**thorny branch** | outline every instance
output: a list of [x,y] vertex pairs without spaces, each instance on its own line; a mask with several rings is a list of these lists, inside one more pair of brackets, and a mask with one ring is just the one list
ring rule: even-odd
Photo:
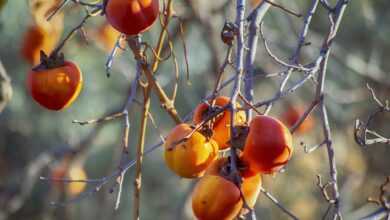
[[388,196],[389,191],[388,187],[390,186],[390,176],[388,176],[384,182],[380,187],[380,193],[378,198],[376,199],[370,197],[369,199],[368,197],[368,201],[376,204],[385,208],[387,212],[390,212],[390,204]]
[[[267,100],[254,104],[255,107],[259,107],[266,106],[265,113],[268,113],[271,109],[273,102],[288,95],[292,93],[314,75],[319,67],[315,66],[311,68],[311,71],[307,71],[305,77],[294,85],[284,91],[283,91],[286,85],[289,78],[293,72],[294,68],[290,67],[286,67],[286,70],[282,74],[283,78],[280,84],[279,91],[271,98]],[[298,44],[289,64],[294,65],[294,67],[297,67],[299,58],[300,52],[306,40],[305,40],[309,30],[311,22],[317,8],[318,4],[318,0],[312,0],[312,4],[307,13],[304,19],[304,23],[299,35]],[[299,68],[295,70],[303,70]],[[267,42],[264,39],[263,42]]]
[[[253,11],[252,18],[250,21],[249,30],[248,44],[249,50],[246,57],[245,69],[244,84],[244,96],[251,105],[253,101],[253,93],[254,95],[253,86],[254,84],[253,79],[255,68],[255,64],[254,66],[255,61],[258,41],[259,26],[269,8],[271,6],[269,2],[263,2]],[[247,121],[250,121],[253,113],[251,109],[248,109],[246,113],[247,115]]]
[[340,196],[338,187],[336,162],[333,144],[332,143],[331,132],[328,118],[327,109],[325,105],[324,97],[325,85],[325,81],[327,70],[327,64],[330,52],[330,48],[333,41],[336,36],[339,27],[344,14],[346,8],[349,1],[345,0],[338,0],[335,11],[329,12],[329,17],[331,24],[328,36],[325,40],[323,46],[321,50],[321,54],[318,60],[320,60],[320,68],[317,80],[318,80],[318,84],[317,88],[316,99],[320,100],[319,107],[320,109],[324,135],[328,154],[330,174],[330,180],[331,187],[334,192],[333,202],[329,202],[329,207],[334,207],[333,219],[342,219],[340,208]]
[[385,180],[381,185],[379,191],[379,196],[376,198],[368,198],[368,202],[369,202],[373,203],[381,207],[379,209],[363,218],[361,219],[364,220],[368,220],[383,219],[381,218],[388,220],[390,217],[390,176],[387,176]]
[[281,5],[276,3],[272,0],[265,0],[263,1],[273,6],[274,7],[278,8],[284,11],[297,17],[301,17],[302,15],[291,10]]
[[378,98],[377,97],[373,89],[367,84],[367,87],[370,92],[373,99],[377,106],[376,110],[375,110],[369,115],[367,120],[364,122],[358,119],[355,122],[355,128],[354,130],[355,140],[360,146],[365,147],[366,147],[373,144],[380,143],[390,145],[390,138],[382,136],[378,132],[369,129],[370,125],[374,118],[375,118],[381,114],[390,112],[390,108],[389,101],[385,99],[384,103]]
[[285,208],[273,195],[263,188],[261,188],[261,192],[269,199],[279,208],[292,219],[296,220],[300,219],[299,218],[295,216],[292,212]]

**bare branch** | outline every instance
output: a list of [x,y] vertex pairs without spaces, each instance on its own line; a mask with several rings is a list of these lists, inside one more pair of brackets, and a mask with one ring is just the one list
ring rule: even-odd
[[279,208],[292,219],[296,220],[300,219],[297,217],[281,204],[273,195],[263,188],[261,188],[261,192],[269,199]]

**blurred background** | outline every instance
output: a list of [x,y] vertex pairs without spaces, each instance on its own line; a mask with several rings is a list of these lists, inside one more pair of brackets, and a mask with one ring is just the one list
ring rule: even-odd
[[[71,107],[59,112],[48,111],[35,103],[26,90],[26,76],[36,59],[33,54],[26,55],[26,45],[39,44],[27,32],[33,28],[37,21],[32,14],[32,1],[20,0],[0,0],[0,60],[11,80],[12,97],[0,115],[0,219],[20,220],[25,219],[129,219],[132,215],[134,168],[126,174],[121,203],[118,210],[114,211],[116,193],[110,193],[111,183],[92,195],[63,206],[52,206],[50,202],[63,202],[74,198],[82,186],[73,183],[73,189],[66,185],[39,180],[39,176],[51,176],[65,171],[61,170],[68,161],[63,152],[74,152],[70,165],[77,170],[68,176],[101,178],[114,172],[118,165],[120,158],[123,123],[119,120],[93,125],[73,125],[72,120],[84,120],[98,118],[111,112],[119,111],[127,98],[130,84],[135,75],[134,59],[130,51],[122,51],[115,58],[110,78],[106,78],[105,63],[118,34],[105,25],[105,18],[100,16],[89,19],[84,28],[84,38],[79,34],[72,38],[63,49],[66,58],[77,63],[83,72],[84,84],[81,94]],[[390,149],[388,145],[376,144],[364,149],[355,143],[353,133],[354,123],[357,118],[365,120],[376,107],[365,84],[370,84],[381,99],[390,98],[390,62],[390,26],[389,1],[377,1],[355,0],[349,4],[333,47],[328,69],[326,106],[328,106],[339,175],[342,211],[346,219],[357,219],[375,210],[376,206],[367,202],[367,197],[377,197],[380,185],[390,173]],[[175,103],[181,116],[186,116],[213,88],[218,69],[226,54],[226,48],[219,36],[225,21],[235,21],[234,2],[222,0],[176,0],[174,4],[175,13],[182,19],[190,71],[190,81],[186,80],[186,69],[183,48],[178,30],[178,20],[173,21],[170,28],[180,69],[178,98]],[[302,219],[320,219],[327,208],[327,204],[316,184],[317,173],[328,181],[329,166],[325,147],[306,155],[302,143],[312,147],[323,140],[321,126],[316,110],[312,115],[310,128],[294,134],[295,152],[284,173],[264,177],[264,188],[270,192],[288,209]],[[161,148],[144,157],[141,203],[141,218],[146,220],[161,219],[193,219],[190,200],[190,193],[196,180],[181,179],[168,170],[164,163]],[[290,15],[277,8],[271,7],[264,19],[264,33],[273,52],[284,60],[288,60],[297,44],[297,36],[304,19]],[[272,97],[277,90],[280,78],[272,74],[284,70],[268,56],[260,40],[256,59],[255,100],[259,101]],[[48,51],[73,28],[79,23],[84,15],[83,8],[70,3],[64,11],[53,18],[49,36],[54,43],[45,43]],[[307,62],[316,57],[329,24],[326,11],[319,6],[308,36],[311,45],[303,48],[301,60]],[[309,81],[293,94],[277,102],[270,114],[282,118],[291,108],[304,109],[311,103],[315,93],[313,83]],[[158,128],[148,125],[146,146],[151,146],[160,141],[160,135],[165,136],[175,124],[161,108],[157,98],[153,96],[151,112]],[[261,193],[256,206],[256,211],[259,219],[289,219]],[[176,78],[172,62],[165,62],[158,68],[157,79],[171,95]],[[130,110],[130,157],[134,159],[141,110],[139,105],[133,105]],[[296,12],[305,14],[311,1],[298,1],[280,0],[276,2]],[[383,114],[373,122],[374,129],[384,135],[390,134],[390,115]],[[161,28],[157,21],[151,30],[144,34],[143,40],[154,46]],[[257,1],[249,1],[248,13],[255,5]],[[290,83],[299,79],[302,73],[296,73]],[[222,94],[230,94],[230,86],[223,89]],[[227,79],[234,73],[230,69],[223,79]]]

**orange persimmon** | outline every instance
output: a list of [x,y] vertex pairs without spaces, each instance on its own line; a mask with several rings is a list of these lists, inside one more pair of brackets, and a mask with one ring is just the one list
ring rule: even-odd
[[182,177],[189,178],[193,178],[198,177],[203,175],[207,167],[217,158],[218,150],[218,146],[216,142],[212,139],[208,140],[205,136],[200,133],[196,131],[186,140],[182,139],[190,134],[193,130],[189,125],[184,123],[178,125],[171,131],[167,137],[165,144],[165,148],[164,155],[167,166],[174,172],[178,175]]
[[195,216],[200,220],[230,220],[235,218],[238,214],[242,206],[242,201],[239,188],[232,182],[219,175],[207,175],[202,177],[196,185],[192,194],[192,208]]
[[82,88],[83,80],[81,72],[77,65],[72,62],[68,61],[64,61],[63,65],[57,67],[49,68],[33,69],[28,73],[27,80],[27,86],[30,93],[34,100],[42,106],[48,109],[53,110],[60,110],[65,108],[69,106],[78,96]]
[[[101,46],[105,51],[110,52],[111,52],[115,45],[121,33],[119,32],[115,29],[109,24],[108,23],[104,23],[103,25],[99,27],[97,32],[96,35],[96,40],[98,41],[98,45],[102,45]],[[119,45],[120,44],[123,48],[125,47],[124,40],[120,39]]]
[[244,178],[247,178],[252,177],[258,174],[259,173],[251,169],[248,162],[244,160],[242,155],[241,155],[238,160],[238,167],[240,171],[240,175]]
[[21,49],[21,53],[24,59],[26,59],[30,64],[34,65],[39,64],[40,60],[40,52],[41,50],[45,52],[47,54],[51,53],[54,48],[55,48],[58,38],[53,36],[51,36],[49,32],[43,28],[39,26],[31,26],[27,31],[24,36],[22,45]]
[[65,192],[70,196],[76,196],[82,192],[85,188],[87,184],[84,182],[75,182],[65,183],[60,181],[61,179],[74,180],[86,180],[87,176],[85,171],[82,167],[82,166],[77,164],[71,165],[66,161],[63,161],[63,162],[54,167],[51,171],[51,178],[53,178],[53,185],[60,191]]
[[[67,174],[67,177],[71,180],[86,180],[87,178],[87,176],[85,170],[80,166],[71,166]],[[71,196],[76,196],[82,192],[83,192],[86,187],[86,182],[72,182],[74,183],[69,183],[66,189],[67,194]]]
[[245,144],[242,158],[249,166],[252,171],[269,174],[280,170],[289,160],[293,152],[291,133],[285,125],[277,119],[269,116],[262,116],[255,116],[251,122],[250,121],[249,132]]
[[[261,175],[257,173],[249,176],[244,176],[242,172],[240,170],[240,174],[242,178],[241,190],[242,190],[244,197],[249,207],[254,207],[255,204],[260,191],[262,181],[261,179]],[[225,156],[224,158],[220,158],[213,162],[207,169],[205,175],[219,175],[227,170],[229,170],[230,165],[228,160]]]
[[251,7],[255,8],[256,7],[261,3],[262,3],[263,0],[251,0],[250,3]]
[[60,191],[64,191],[64,183],[60,181],[57,181],[66,178],[68,169],[68,162],[65,160],[63,161],[52,168],[50,172],[50,177],[53,179],[52,183],[55,188]]
[[[207,170],[205,175],[197,184],[194,189],[192,196],[192,206],[194,214],[198,219],[205,220],[212,220],[216,219],[227,220],[234,219],[239,213],[243,205],[240,190],[233,182],[226,178],[221,174],[224,172],[222,168],[227,166],[227,158],[221,158],[214,162],[210,166]],[[260,191],[261,185],[261,178],[260,173],[252,177],[242,179],[241,190],[246,201],[249,207],[253,207],[254,206]]]
[[[212,127],[213,132],[212,137],[218,144],[220,149],[224,149],[229,147],[230,135],[231,113],[227,108],[219,115],[213,120]],[[208,100],[208,102],[199,104],[196,108],[194,112],[193,119],[193,124],[198,124],[208,117],[212,111],[214,111],[212,106],[213,100]],[[223,96],[217,96],[214,101],[214,107],[223,107],[231,102],[229,97]],[[246,120],[246,116],[244,111],[238,111],[235,116],[234,126],[235,126],[244,124]],[[237,107],[241,107],[240,106],[237,102]]]
[[47,18],[55,9],[61,1],[59,0],[30,0],[29,2],[33,25],[29,27],[24,35],[21,50],[21,54],[30,64],[35,65],[39,64],[40,60],[40,50],[44,51],[46,54],[50,54],[55,47],[59,41],[61,37],[63,29],[64,17],[63,13],[58,13],[48,21]]
[[120,32],[129,35],[136,35],[145,31],[150,28],[157,18],[159,14],[159,0],[111,0],[107,2],[106,11],[106,17],[109,23],[116,29]]
[[[294,107],[290,106],[282,115],[281,117],[283,122],[287,124],[286,125],[290,127],[294,125],[300,118],[304,113],[305,111],[303,108],[299,107]],[[304,133],[308,131],[314,127],[314,120],[312,116],[310,115],[309,115],[296,130],[297,133]]]

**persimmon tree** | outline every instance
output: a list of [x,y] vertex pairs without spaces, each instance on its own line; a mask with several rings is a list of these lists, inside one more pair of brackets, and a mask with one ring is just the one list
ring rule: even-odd
[[[270,199],[285,215],[292,219],[301,219],[268,191],[262,181],[262,176],[288,172],[287,165],[299,146],[293,146],[296,135],[316,127],[321,130],[321,141],[311,146],[302,145],[305,153],[310,154],[322,149],[327,158],[328,169],[308,180],[317,185],[320,192],[327,207],[323,219],[342,219],[344,214],[342,209],[335,150],[327,104],[328,96],[327,89],[328,63],[348,6],[353,3],[348,0],[329,1],[325,0],[312,0],[308,9],[293,10],[275,0],[251,1],[240,0],[226,1],[214,10],[221,11],[228,7],[233,8],[233,17],[226,16],[224,25],[217,29],[196,10],[196,1],[183,0],[179,6],[189,8],[197,22],[204,26],[207,34],[220,33],[223,55],[215,48],[212,37],[203,36],[217,56],[211,58],[215,75],[212,87],[201,103],[193,104],[191,113],[178,111],[176,100],[180,89],[180,77],[185,76],[188,84],[191,80],[188,58],[190,52],[184,28],[187,21],[176,12],[176,0],[106,0],[94,2],[75,0],[64,0],[60,2],[55,1],[42,13],[32,4],[36,23],[46,27],[35,36],[26,35],[26,38],[34,38],[34,46],[39,46],[39,63],[36,49],[26,46],[22,49],[31,63],[36,64],[28,75],[28,85],[32,98],[49,110],[61,110],[70,106],[77,98],[83,83],[81,71],[62,50],[78,32],[85,37],[85,23],[102,15],[117,32],[109,38],[116,38],[112,48],[105,64],[101,65],[109,77],[117,57],[126,54],[119,52],[127,50],[136,64],[128,95],[119,109],[100,116],[90,116],[95,119],[73,121],[74,125],[89,126],[96,124],[95,129],[74,152],[69,150],[60,153],[61,166],[53,169],[50,176],[40,176],[41,180],[55,184],[62,189],[67,184],[76,186],[67,190],[72,192],[72,198],[53,203],[57,205],[70,205],[96,193],[105,187],[116,193],[115,209],[121,209],[120,205],[124,180],[130,169],[135,169],[132,219],[141,219],[140,207],[143,159],[153,151],[163,146],[166,166],[180,177],[198,179],[192,194],[192,206],[195,217],[202,219],[261,218],[262,213],[256,213],[254,206],[260,193]],[[80,166],[72,167],[72,163],[77,164],[78,155],[85,153],[96,133],[107,122],[116,120],[123,123],[122,133],[117,137],[122,139],[120,160],[113,172],[96,179],[87,178]],[[290,16],[301,21],[293,52],[285,59],[274,51],[264,23],[270,10],[279,10],[283,16]],[[70,4],[84,10],[86,14],[80,22],[66,34],[64,38],[51,48],[40,45],[46,43],[44,30],[54,30],[56,34],[63,28],[53,28],[45,23],[57,19],[55,25],[61,23]],[[256,60],[260,44],[270,60],[278,66],[277,74],[265,74],[277,83],[277,92],[259,100],[255,87],[263,79],[257,76]],[[370,88],[378,109],[370,115],[367,122],[356,121],[355,138],[359,145],[366,146],[375,143],[389,144],[389,139],[368,128],[373,117],[380,113],[389,112],[388,102],[383,103],[375,95],[374,91]],[[291,99],[300,88],[310,84],[311,102],[306,108],[291,108],[280,120],[270,115],[278,103]],[[150,146],[145,145],[146,136],[153,129],[159,130],[152,112],[153,108],[162,108],[166,115],[176,124],[160,142]],[[312,22],[317,16],[327,16],[327,22],[324,26],[326,34],[321,37],[322,41],[311,56],[302,56],[305,47],[314,47],[307,39],[312,30]],[[171,63],[174,69],[172,93],[156,77],[164,63]],[[156,41],[143,40],[150,27],[159,27],[159,35]],[[381,198],[376,202],[389,217],[389,208],[381,188]],[[132,114],[140,115],[139,128],[130,128]],[[129,133],[138,134],[137,146],[129,146]],[[128,111],[134,104],[142,108],[140,113]],[[151,100],[153,95],[158,98],[159,106],[154,106]],[[130,154],[130,147],[136,148],[135,159]],[[179,60],[178,47],[182,50],[183,57]],[[373,135],[375,139],[368,139],[367,134]],[[314,119],[313,112],[318,112],[318,117]],[[81,173],[77,179],[74,173]],[[87,189],[80,193],[87,184]]]

